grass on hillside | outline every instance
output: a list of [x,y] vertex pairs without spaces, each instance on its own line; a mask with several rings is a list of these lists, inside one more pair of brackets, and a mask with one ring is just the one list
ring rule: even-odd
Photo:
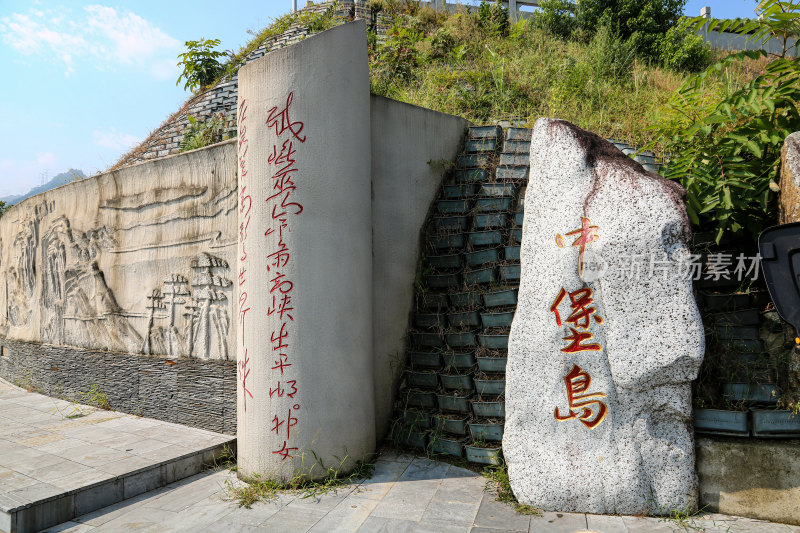
[[[411,8],[393,15],[393,28],[385,41],[372,36],[370,50],[371,92],[431,109],[465,117],[477,123],[488,123],[504,119],[517,119],[530,126],[541,116],[561,118],[607,137],[623,140],[640,147],[654,140],[651,127],[660,117],[659,109],[688,77],[688,73],[673,71],[638,61],[630,47],[602,28],[589,42],[565,41],[546,33],[524,19],[500,32],[479,15],[464,9],[455,14],[436,13],[429,8]],[[709,91],[717,94],[725,83],[738,86],[754,74],[750,72],[731,70],[722,74],[717,82],[710,82]]]

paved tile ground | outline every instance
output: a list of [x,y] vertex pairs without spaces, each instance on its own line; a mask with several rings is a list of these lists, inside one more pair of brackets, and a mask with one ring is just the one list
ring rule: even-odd
[[[240,483],[229,470],[219,470],[200,474],[169,486],[85,515],[51,529],[46,532],[164,532],[181,531],[204,532],[342,533],[347,532],[372,533],[382,532],[479,533],[521,532],[542,533],[571,533],[575,532],[632,533],[686,531],[679,524],[659,519],[560,513],[546,513],[541,517],[531,517],[518,514],[508,505],[496,501],[493,495],[485,490],[485,480],[472,471],[439,462],[389,452],[381,455],[372,478],[315,499],[283,493],[270,502],[259,502],[250,509],[241,508],[230,498],[229,487]],[[741,533],[799,533],[798,527],[720,515],[706,515],[694,520],[695,531]]]
[[0,379],[0,511],[44,499],[109,480],[229,441],[232,437],[198,429],[75,404],[35,393],[29,393]]

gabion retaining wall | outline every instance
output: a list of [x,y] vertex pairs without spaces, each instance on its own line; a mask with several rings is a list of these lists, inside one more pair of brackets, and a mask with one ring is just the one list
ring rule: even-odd
[[98,351],[35,343],[0,339],[0,377],[18,385],[48,395],[82,402],[85,394],[93,388],[104,394],[112,410],[129,413],[232,435],[236,434],[236,362],[230,361],[176,358]]

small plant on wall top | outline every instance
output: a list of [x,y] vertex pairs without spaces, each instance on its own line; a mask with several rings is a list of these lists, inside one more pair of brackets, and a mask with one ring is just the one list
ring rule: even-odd
[[187,51],[177,56],[181,59],[177,66],[183,66],[183,71],[176,82],[176,86],[185,79],[184,89],[192,91],[212,84],[223,71],[223,67],[219,60],[220,57],[226,56],[226,52],[213,50],[221,43],[219,39],[201,39],[197,41],[185,41]]
[[183,133],[183,138],[180,143],[179,147],[181,152],[204,147],[213,144],[222,140],[222,131],[224,124],[224,119],[223,114],[219,113],[204,121],[199,121],[194,117],[188,114],[187,118],[190,123]]

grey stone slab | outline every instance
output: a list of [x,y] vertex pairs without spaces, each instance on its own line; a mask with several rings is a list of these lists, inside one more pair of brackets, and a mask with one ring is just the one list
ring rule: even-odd
[[371,516],[360,526],[356,533],[408,533],[418,523],[413,521],[386,518]]
[[578,530],[583,530],[587,529],[587,522],[586,515],[577,513],[565,513],[545,512],[540,516],[531,518],[530,527],[531,533],[571,533]]
[[90,471],[91,467],[78,463],[64,459],[60,459],[57,463],[45,466],[28,472],[29,476],[43,482],[51,482],[56,479],[66,476],[71,476]]
[[235,526],[250,526],[254,527],[263,523],[283,508],[294,497],[281,498],[280,496],[267,501],[255,502],[250,509],[236,505],[234,511],[225,517],[225,523]]
[[0,472],[0,494],[4,494],[14,490],[19,489],[39,483],[39,480],[16,471],[6,469]]
[[383,498],[402,475],[410,462],[406,462],[381,461],[377,462],[375,469],[371,478],[362,481],[356,489],[354,493],[364,498],[379,499]]
[[412,533],[471,533],[472,525],[449,522],[450,521],[431,519],[423,520],[411,526],[409,530]]
[[490,528],[501,529],[505,527],[511,530],[521,530],[528,531],[531,521],[531,517],[517,513],[510,505],[496,501],[493,495],[489,494],[485,494],[482,500],[474,522],[475,526]]
[[601,531],[604,533],[629,533],[621,516],[616,516],[586,514],[587,529],[592,530]]
[[152,502],[170,492],[170,488],[165,487],[139,496],[125,500],[119,502],[97,510],[81,515],[73,519],[74,522],[85,524],[95,527],[100,526],[133,511],[135,508],[144,506],[145,503]]
[[119,479],[114,479],[77,491],[74,496],[75,506],[75,516],[79,516],[119,502],[124,499],[123,486],[123,481]]
[[146,506],[175,512],[179,512],[217,493],[224,488],[219,478],[205,474],[201,474],[188,479],[182,484],[175,484],[168,497],[159,498],[152,502],[148,502]]
[[473,475],[469,477],[448,477],[442,480],[439,488],[434,496],[433,500],[465,503],[470,504],[479,505],[483,497],[486,484],[485,479],[470,472]]
[[148,451],[141,454],[139,456],[152,460],[155,462],[161,462],[174,459],[191,454],[197,450],[182,446],[169,444],[171,445],[161,448],[159,448]]
[[629,533],[667,532],[671,532],[675,531],[675,525],[662,520],[650,518],[644,518],[628,517],[623,517],[623,521]]
[[221,519],[231,514],[236,508],[236,503],[223,501],[216,495],[212,495],[179,512],[167,522],[161,524],[167,529],[173,528],[177,530],[192,531],[200,531],[208,526],[216,523]]
[[422,458],[415,458],[408,466],[400,479],[404,481],[417,480],[438,480],[444,477],[448,470],[450,465]]
[[[92,526],[75,522],[69,521],[47,529],[41,533],[85,533],[96,529]],[[2,530],[2,526],[0,526],[0,530]]]
[[157,462],[143,457],[135,456],[131,456],[120,460],[107,463],[94,467],[98,470],[117,476],[123,475],[127,473],[135,472],[141,469],[151,467],[157,464]]
[[69,491],[83,487],[87,487],[96,483],[108,481],[114,478],[115,476],[96,469],[91,469],[78,473],[50,480],[49,483],[60,488],[65,491]]
[[326,511],[303,508],[290,508],[287,505],[260,525],[259,531],[265,533],[284,533],[288,532],[297,533],[307,533],[326,513]]
[[100,444],[128,453],[135,455],[143,455],[148,452],[171,446],[172,444],[153,439],[141,439],[135,440],[140,436],[127,433],[117,432],[118,436],[116,440],[112,442],[104,442]]
[[372,515],[386,518],[405,519],[419,521],[433,497],[439,487],[440,481],[435,479],[429,480],[398,481],[383,498]]
[[133,455],[103,446],[88,443],[71,448],[59,452],[59,456],[88,466],[97,467],[132,456]]
[[358,530],[367,519],[378,504],[377,500],[347,497],[339,505],[327,514],[308,531],[311,533],[350,533]]
[[177,513],[165,510],[143,506],[139,506],[103,524],[100,529],[105,533],[129,533],[132,531],[141,531],[152,532],[165,531],[160,525],[174,518]]
[[5,494],[9,497],[20,501],[35,502],[56,496],[64,492],[60,488],[48,483],[38,482],[37,483],[21,488],[9,491]]
[[508,529],[506,528],[499,529],[480,527],[473,527],[470,531],[470,533],[528,533],[528,531],[526,530]]
[[439,501],[434,498],[429,504],[422,517],[421,522],[440,520],[459,525],[464,524],[472,527],[479,508],[479,503],[467,503],[444,501]]
[[21,447],[18,449],[6,452],[2,458],[2,465],[27,475],[31,472],[45,466],[54,465],[62,460],[57,456],[31,448]]
[[199,453],[195,453],[186,457],[169,462],[161,466],[162,475],[165,483],[170,483],[195,475],[203,470],[203,455]]
[[62,450],[76,447],[85,444],[83,441],[61,435],[63,439],[35,446],[34,449],[43,452],[55,454]]
[[342,503],[354,490],[356,486],[348,486],[337,489],[336,491],[316,496],[312,495],[306,497],[302,494],[295,498],[292,502],[288,504],[288,507],[293,508],[303,509],[322,510],[327,512],[332,510]]

